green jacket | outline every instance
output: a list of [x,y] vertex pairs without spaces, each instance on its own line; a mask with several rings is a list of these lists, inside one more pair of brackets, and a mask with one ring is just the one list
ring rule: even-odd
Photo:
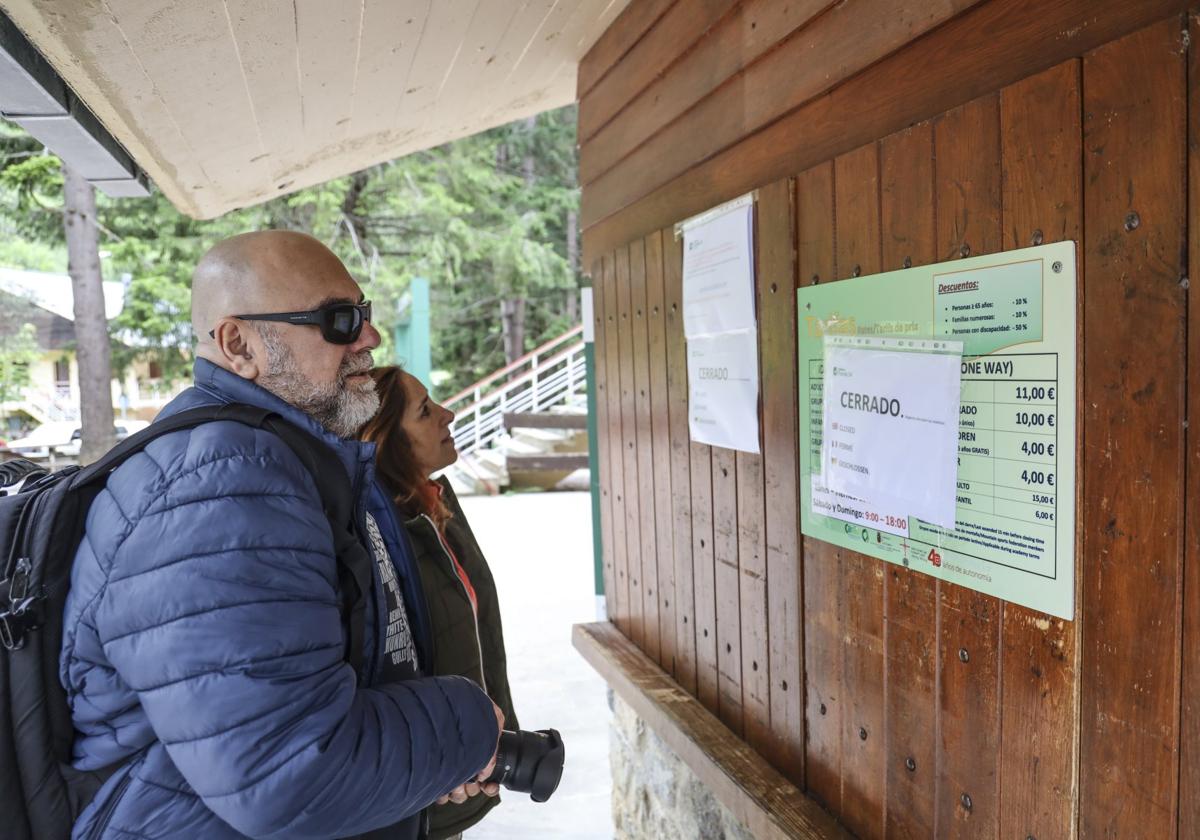
[[[444,489],[442,499],[453,515],[445,527],[445,538],[474,588],[478,602],[478,629],[469,597],[454,569],[452,561],[432,520],[424,515],[407,520],[405,526],[411,540],[428,606],[433,636],[433,675],[460,675],[470,678],[482,687],[505,714],[504,728],[511,731],[518,728],[509,688],[499,604],[491,571],[453,491],[444,478],[438,480]],[[431,808],[431,840],[437,840],[460,833],[479,822],[500,800],[480,794],[461,804],[449,803]]]

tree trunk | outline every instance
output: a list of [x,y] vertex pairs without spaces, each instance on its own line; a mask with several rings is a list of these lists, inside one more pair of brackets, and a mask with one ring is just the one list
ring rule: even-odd
[[366,217],[360,214],[358,207],[359,202],[369,182],[369,173],[364,170],[353,174],[342,202],[341,208],[344,218],[350,225],[355,238],[354,245],[361,255],[365,255],[367,232]]
[[[526,300],[522,297],[505,298],[501,299],[501,311],[503,339],[506,362],[510,364],[524,354],[525,336],[525,322]],[[527,190],[532,191],[535,180],[536,166],[533,143],[529,142],[522,163],[523,176]],[[536,127],[537,117],[528,117],[524,122],[526,130],[532,135]]]
[[566,230],[566,249],[568,265],[573,283],[567,293],[566,310],[569,321],[573,324],[578,320],[579,272],[579,263],[577,222],[577,212],[573,209],[567,211]]
[[506,363],[510,364],[524,354],[525,298],[503,299],[501,303],[501,313],[503,341]]
[[534,144],[532,140],[532,136],[536,130],[537,116],[532,116],[525,119],[525,127],[531,138],[528,143],[527,150],[523,162],[523,172],[524,178],[527,188],[531,188],[534,183],[536,171],[535,165]]
[[100,266],[94,190],[91,184],[64,164],[64,222],[74,300],[74,326],[81,407],[81,463],[89,463],[96,460],[114,444],[114,417],[111,389],[111,356]]

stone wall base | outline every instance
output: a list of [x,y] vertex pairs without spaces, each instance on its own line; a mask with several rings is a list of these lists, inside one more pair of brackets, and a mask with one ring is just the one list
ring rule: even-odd
[[610,761],[613,777],[613,820],[615,840],[753,840],[753,835],[720,803],[671,749],[625,702],[609,689],[609,700],[613,715],[610,737]]

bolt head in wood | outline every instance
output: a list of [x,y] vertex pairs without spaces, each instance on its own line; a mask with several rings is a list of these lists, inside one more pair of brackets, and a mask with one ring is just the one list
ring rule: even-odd
[[865,727],[860,727],[859,733],[860,740],[866,741],[868,737],[868,733]]
[[971,810],[972,806],[972,802],[971,797],[966,793],[961,794],[961,803],[966,810]]
[[967,243],[963,243],[959,250],[960,257],[965,258],[971,255],[971,246]]
[[905,763],[905,765],[908,771],[915,772],[916,768],[916,761],[911,757],[907,757]]
[[1140,215],[1135,211],[1128,213],[1125,218],[1124,227],[1127,232],[1131,232],[1140,226]]
[[969,655],[968,651],[964,648],[960,648],[958,654],[960,661],[965,663],[969,661]]

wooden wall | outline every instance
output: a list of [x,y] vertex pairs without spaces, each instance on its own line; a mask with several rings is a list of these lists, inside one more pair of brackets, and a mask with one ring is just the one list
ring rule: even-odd
[[[1181,3],[1033,0],[646,0],[632,4],[580,65],[580,131],[586,252],[595,280],[604,570],[610,620],[728,726],[862,837],[1200,838],[1200,436],[1185,423],[1200,410],[1200,306],[1188,292],[1187,263],[1200,243],[1200,82],[1196,24]],[[1079,324],[1077,604],[1075,621],[1060,620],[799,535],[794,289],[802,285],[1061,240],[1079,242]],[[694,444],[688,438],[681,302],[681,253],[674,222],[756,187],[756,287],[760,327],[762,457]]]

